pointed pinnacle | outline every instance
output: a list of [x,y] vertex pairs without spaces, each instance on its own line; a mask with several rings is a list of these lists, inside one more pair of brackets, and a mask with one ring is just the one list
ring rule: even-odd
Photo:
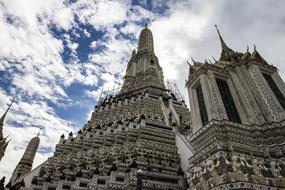
[[3,115],[0,119],[0,126],[3,126],[5,118],[10,108],[14,102],[15,100],[15,98],[13,98],[13,99],[9,105],[7,109]]
[[37,137],[39,137],[41,129],[43,128],[41,127],[40,126],[38,133],[37,132]]
[[191,65],[187,59],[187,63],[191,68]]
[[249,46],[247,44],[247,52],[249,52]]
[[[9,141],[10,143],[12,139],[8,138],[10,139],[5,143],[8,144],[9,144]],[[6,140],[8,136],[4,139]]]
[[254,51],[256,51],[256,45],[254,43]]
[[134,56],[136,54],[136,50],[134,49],[132,52],[132,56]]
[[196,62],[193,58],[192,56],[191,59],[194,65]]
[[9,141],[8,141],[4,144],[3,148],[5,151],[8,145],[11,140],[10,138]]
[[230,49],[226,44],[223,39],[221,35],[217,26],[216,24],[215,26],[220,40],[221,46],[223,50],[228,49]]
[[148,28],[148,24],[146,22],[145,24],[145,28]]

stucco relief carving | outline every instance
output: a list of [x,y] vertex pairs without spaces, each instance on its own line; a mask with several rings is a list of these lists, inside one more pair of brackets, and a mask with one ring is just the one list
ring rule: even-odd
[[242,108],[244,112],[245,112],[249,123],[253,124],[254,123],[258,123],[257,118],[256,119],[255,114],[252,106],[250,105],[248,93],[246,93],[246,92],[240,81],[240,80],[237,75],[233,72],[230,72],[230,74],[235,85],[236,89],[237,92],[240,97]]
[[259,70],[257,66],[253,65],[248,69],[252,79],[256,85],[256,86],[259,91],[260,97],[261,97],[263,102],[265,103],[267,111],[270,115],[273,121],[279,121],[281,118],[282,120],[281,114],[283,111],[281,107],[277,101],[274,95],[271,91],[271,90],[268,86],[264,78]]
[[210,95],[211,96],[213,101],[211,103],[214,108],[215,108],[215,112],[213,114],[215,115],[215,119],[219,120],[226,119],[227,119],[227,114],[226,114],[224,106],[218,89],[217,85],[215,81],[215,77],[213,73],[211,72],[209,72],[209,75],[207,77],[209,85]]

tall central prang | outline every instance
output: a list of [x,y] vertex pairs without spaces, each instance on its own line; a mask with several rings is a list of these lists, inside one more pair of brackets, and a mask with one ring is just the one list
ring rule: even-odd
[[154,49],[153,37],[152,33],[146,24],[144,29],[141,32],[139,38],[138,51],[133,50],[132,56],[128,64],[126,74],[124,80],[123,88],[121,89],[121,93],[125,93],[130,91],[145,88],[149,88],[152,92],[155,89],[165,89],[163,73],[162,69],[159,64],[159,60],[155,54]]

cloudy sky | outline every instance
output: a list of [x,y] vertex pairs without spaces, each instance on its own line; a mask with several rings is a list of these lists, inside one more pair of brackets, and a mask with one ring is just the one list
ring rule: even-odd
[[[218,60],[220,53],[220,46],[214,26],[217,23],[228,46],[237,51],[245,52],[248,44],[251,52],[255,43],[257,49],[269,63],[277,66],[282,77],[285,78],[285,19],[285,0],[260,0],[256,1],[248,0],[194,0],[190,1],[182,0],[173,1],[169,0],[159,0],[155,1],[147,0],[98,1],[88,0],[0,0],[0,115],[4,112],[13,96],[17,99],[6,118],[3,134],[11,139],[5,155],[0,164],[0,177],[5,176],[9,178],[15,166],[19,161],[30,139],[37,134],[38,130],[42,126],[40,146],[34,162],[34,168],[52,155],[61,134],[66,134],[72,131],[76,133],[88,120],[95,105],[102,88],[106,90],[116,87],[121,83],[131,51],[137,47],[137,41],[139,33],[143,26],[147,22],[154,35],[155,49],[156,54],[159,58],[166,79],[175,80],[183,94],[187,94],[184,87],[188,69],[186,61],[192,57],[200,61],[212,59],[212,55]],[[184,95],[187,102],[188,97]]]

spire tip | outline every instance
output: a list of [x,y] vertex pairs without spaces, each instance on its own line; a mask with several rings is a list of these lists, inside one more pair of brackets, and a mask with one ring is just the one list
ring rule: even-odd
[[15,101],[15,96],[9,105],[7,109],[0,119],[0,125],[2,126],[4,122],[6,116],[12,105]]
[[38,133],[37,132],[37,137],[39,137],[41,129],[43,128],[41,127],[40,126]]
[[220,33],[217,25],[216,24],[214,25],[220,37]]
[[191,58],[191,62],[192,61],[194,65],[196,62],[193,58],[192,56]]
[[223,39],[221,35],[217,25],[215,25],[216,31],[217,29],[218,37],[219,37],[222,49],[222,51],[228,51],[228,50],[232,51],[226,44]]
[[191,68],[191,65],[187,59],[187,63]]

